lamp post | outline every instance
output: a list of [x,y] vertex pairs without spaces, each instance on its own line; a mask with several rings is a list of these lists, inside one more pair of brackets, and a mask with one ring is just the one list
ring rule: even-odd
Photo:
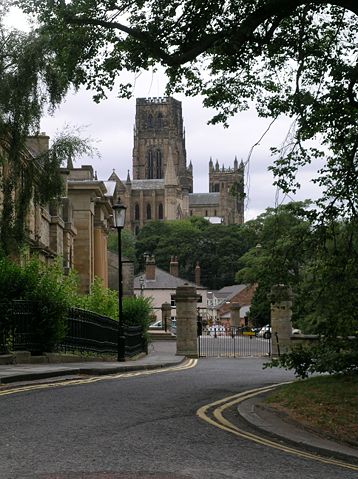
[[114,226],[117,230],[118,236],[118,326],[117,349],[117,359],[120,363],[125,361],[125,338],[124,331],[123,312],[122,305],[123,293],[122,270],[121,240],[121,233],[125,223],[126,206],[121,203],[113,205],[114,216]]

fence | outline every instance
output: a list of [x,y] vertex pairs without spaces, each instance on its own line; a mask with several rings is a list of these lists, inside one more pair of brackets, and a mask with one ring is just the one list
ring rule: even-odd
[[[118,346],[118,322],[104,316],[88,311],[76,308],[71,308],[68,313],[65,338],[55,346],[55,350],[105,353],[116,353]],[[36,304],[29,301],[14,301],[7,303],[0,303],[0,354],[10,350],[14,351],[25,350],[35,353],[41,352],[41,347],[33,331],[33,324],[36,317]],[[146,340],[142,326],[125,326],[124,330],[126,342],[125,353],[126,357],[132,357],[142,352],[147,352]]]
[[272,353],[272,348],[271,339],[258,338],[254,335],[244,332],[243,333],[236,327],[213,326],[209,327],[204,327],[198,321],[198,353],[199,357],[219,357],[226,358],[249,357],[270,357]]

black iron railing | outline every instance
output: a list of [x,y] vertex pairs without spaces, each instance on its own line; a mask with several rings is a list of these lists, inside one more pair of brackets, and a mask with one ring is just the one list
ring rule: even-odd
[[[71,308],[68,313],[66,329],[66,335],[61,342],[55,345],[55,350],[66,351],[73,351],[103,353],[116,353],[118,346],[118,323],[112,319],[89,311],[77,308]],[[13,301],[6,303],[0,303],[0,353],[4,353],[10,350],[13,351],[26,350],[36,354],[42,349],[36,338],[34,331],[34,324],[36,320],[36,303],[28,301]],[[125,326],[126,351],[126,357],[132,357],[142,352],[147,352],[147,342],[142,326]]]
[[39,345],[33,332],[33,318],[36,317],[36,310],[37,304],[33,302],[24,300],[18,300],[0,304],[0,329],[1,333],[0,342],[0,352],[4,353],[10,350],[15,351],[23,350],[34,351],[32,352],[38,351]]

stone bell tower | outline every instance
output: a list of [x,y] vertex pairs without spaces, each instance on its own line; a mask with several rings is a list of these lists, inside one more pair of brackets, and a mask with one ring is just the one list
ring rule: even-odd
[[182,110],[181,102],[169,97],[163,98],[138,98],[136,101],[136,114],[134,132],[133,163],[133,180],[145,180],[164,179],[169,159],[170,153],[180,188],[186,189],[190,193],[193,189],[192,166],[187,167],[186,162],[185,134],[183,125]]

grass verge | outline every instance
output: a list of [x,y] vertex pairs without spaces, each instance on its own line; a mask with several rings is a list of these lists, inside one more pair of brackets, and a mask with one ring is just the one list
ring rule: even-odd
[[298,381],[281,387],[268,396],[265,401],[266,405],[300,423],[304,426],[320,434],[358,447],[358,375],[338,375],[336,376],[321,376]]

